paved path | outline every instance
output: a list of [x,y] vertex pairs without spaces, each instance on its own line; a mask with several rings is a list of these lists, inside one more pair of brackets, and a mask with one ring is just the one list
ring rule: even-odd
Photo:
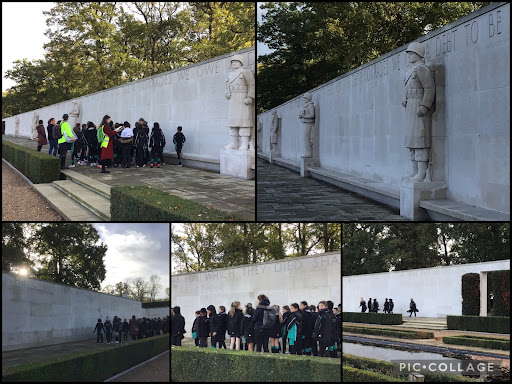
[[2,221],[63,221],[63,218],[38,194],[33,190],[27,181],[2,160]]
[[286,221],[305,220],[309,221],[326,220],[340,221],[382,220],[388,221],[407,220],[399,215],[397,210],[353,193],[311,178],[303,178],[297,173],[277,165],[272,165],[263,159],[257,158],[257,220],[266,221],[272,221],[277,220]]
[[170,382],[170,365],[169,352],[159,357],[118,377],[115,379],[111,380],[111,382]]
[[[234,213],[244,220],[255,220],[255,181],[237,178],[195,168],[181,167],[173,165],[166,165],[159,169],[146,167],[142,168],[109,168],[111,174],[102,174],[98,168],[83,165],[71,169],[75,171],[112,186],[127,186],[148,185],[168,192],[174,195],[195,201],[207,206]],[[4,135],[2,138],[23,146],[36,149],[35,142],[28,139]],[[48,150],[48,146],[44,146],[43,150]],[[70,161],[70,155],[67,160]]]

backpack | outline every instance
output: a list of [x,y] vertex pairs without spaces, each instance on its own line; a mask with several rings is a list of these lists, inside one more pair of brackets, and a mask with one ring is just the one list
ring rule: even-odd
[[136,147],[140,149],[147,146],[147,136],[145,131],[141,130],[140,130],[137,135],[136,143]]
[[269,309],[264,309],[264,313],[263,322],[261,328],[262,329],[272,329],[276,321],[277,314],[276,309],[273,308]]
[[56,124],[53,126],[53,130],[52,135],[54,139],[58,139],[62,138],[62,133],[60,124]]

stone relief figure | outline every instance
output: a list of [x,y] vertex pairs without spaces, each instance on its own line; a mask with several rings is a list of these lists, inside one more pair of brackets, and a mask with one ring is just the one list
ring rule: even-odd
[[19,119],[16,115],[15,120],[15,136],[19,134]]
[[302,131],[303,151],[302,157],[312,157],[312,149],[313,145],[312,140],[312,130],[314,126],[315,122],[315,106],[312,100],[312,94],[308,92],[303,95],[303,104],[299,117],[302,121]]
[[36,128],[38,124],[39,117],[37,112],[33,112],[32,123],[31,129],[32,129],[31,137],[33,138],[37,137],[37,132]]
[[428,165],[431,143],[432,105],[434,101],[435,93],[434,77],[430,70],[424,63],[425,49],[424,45],[417,42],[413,42],[408,47],[406,51],[409,63],[413,65],[408,71],[404,80],[405,86],[406,96],[402,104],[406,109],[406,124],[407,134],[405,138],[405,146],[410,150],[410,159],[412,163],[412,172],[404,177],[414,181],[424,181]]
[[[248,69],[243,69],[243,59],[242,55],[235,55],[231,60],[231,71],[226,80],[226,92],[225,97],[229,99],[228,108],[228,125],[230,129],[231,143],[224,148],[227,149],[238,149],[245,152],[249,147],[249,139],[253,125],[252,112],[252,104],[255,97],[255,79],[253,73]],[[241,138],[241,142],[239,147],[239,138]]]
[[262,135],[263,131],[262,127],[262,123],[261,119],[258,119],[257,126],[257,148],[261,150],[262,148]]
[[278,143],[278,139],[279,119],[277,114],[277,110],[272,111],[272,126],[270,139],[271,143],[271,151],[276,150],[277,148]]
[[72,128],[74,127],[77,122],[80,122],[81,108],[80,104],[78,101],[74,100],[72,102],[72,106],[70,114],[71,119],[70,120],[71,124],[70,124]]

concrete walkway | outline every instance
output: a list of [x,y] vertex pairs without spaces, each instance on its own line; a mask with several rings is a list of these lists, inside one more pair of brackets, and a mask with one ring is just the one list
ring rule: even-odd
[[303,220],[312,221],[323,221],[327,220],[336,221],[369,221],[373,220],[394,221],[403,221],[407,220],[399,215],[397,210],[361,196],[311,178],[303,178],[297,173],[277,165],[270,164],[265,160],[257,158],[257,202],[258,206],[257,219],[263,221],[272,221],[276,220],[289,221]]
[[[142,168],[109,168],[111,174],[102,174],[98,168],[83,165],[71,169],[74,171],[111,186],[128,186],[149,185],[174,195],[198,202],[204,205],[226,211],[235,213],[244,220],[255,221],[255,181],[237,178],[199,169],[166,165],[159,169],[146,167]],[[1,138],[33,149],[37,148],[36,142],[27,139],[5,135]],[[44,146],[42,151],[48,151],[48,146]],[[71,160],[69,155],[66,164]]]

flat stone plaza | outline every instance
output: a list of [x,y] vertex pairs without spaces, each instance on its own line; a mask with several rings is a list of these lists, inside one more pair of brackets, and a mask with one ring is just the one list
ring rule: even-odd
[[[179,167],[170,163],[159,169],[146,167],[142,168],[131,167],[127,169],[123,168],[111,168],[111,174],[102,174],[98,168],[84,165],[75,167],[69,170],[80,174],[109,186],[133,186],[148,185],[186,199],[201,203],[205,205],[229,212],[233,212],[243,219],[248,220],[254,220],[255,214],[255,202],[254,181],[243,179],[195,168]],[[24,138],[4,135],[2,139],[31,148],[35,147],[35,142]],[[62,193],[60,199],[65,200],[70,199]],[[48,189],[53,192],[54,188]],[[81,215],[79,218],[84,219]]]
[[384,205],[359,195],[311,178],[303,178],[298,174],[283,167],[271,164],[258,157],[257,164],[257,172],[258,184],[257,201],[258,207],[257,220],[270,221],[279,218],[284,221],[303,220],[376,220],[397,221],[408,220],[399,215],[399,210]]

